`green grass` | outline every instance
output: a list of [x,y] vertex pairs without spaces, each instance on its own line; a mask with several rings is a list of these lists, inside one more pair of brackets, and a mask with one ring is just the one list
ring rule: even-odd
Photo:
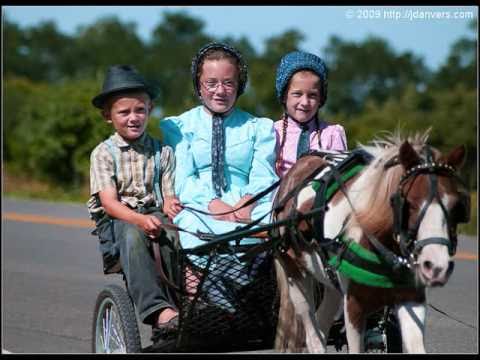
[[76,203],[86,203],[89,197],[88,184],[75,188],[68,188],[64,186],[55,185],[48,182],[30,179],[25,176],[10,172],[4,171],[4,179],[3,194],[12,198],[25,199],[30,199]]

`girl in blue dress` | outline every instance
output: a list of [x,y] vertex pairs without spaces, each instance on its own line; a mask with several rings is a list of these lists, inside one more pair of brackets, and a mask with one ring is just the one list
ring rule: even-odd
[[[176,157],[175,186],[177,196],[183,205],[212,213],[223,213],[239,208],[256,194],[273,184],[278,179],[275,170],[275,150],[276,140],[272,120],[254,116],[236,107],[237,98],[244,92],[247,81],[247,66],[238,50],[228,45],[220,43],[210,43],[200,49],[192,62],[192,73],[194,89],[202,104],[178,116],[169,117],[160,121],[163,140],[174,148]],[[270,211],[272,206],[272,195],[269,194],[253,204],[228,214],[216,216],[205,215],[186,209],[179,212],[172,221],[180,227],[193,232],[197,231],[220,234],[233,230],[243,223],[257,219]],[[201,245],[204,241],[189,233],[179,232],[182,248],[187,249]],[[242,244],[252,243],[262,241],[256,238],[242,239]]]

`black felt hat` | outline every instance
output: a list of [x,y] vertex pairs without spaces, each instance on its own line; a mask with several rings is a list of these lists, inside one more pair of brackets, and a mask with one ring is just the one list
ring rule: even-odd
[[92,99],[92,104],[96,107],[102,109],[106,99],[112,95],[135,90],[145,91],[153,101],[158,96],[159,90],[152,84],[146,81],[140,73],[131,65],[115,65],[108,68],[104,81],[101,93],[96,96]]

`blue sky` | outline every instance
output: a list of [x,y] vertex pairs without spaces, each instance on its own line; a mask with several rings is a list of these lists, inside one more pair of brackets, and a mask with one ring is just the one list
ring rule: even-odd
[[344,40],[361,41],[371,34],[386,39],[397,53],[410,51],[424,59],[425,64],[433,70],[445,62],[452,44],[461,36],[476,37],[477,31],[473,33],[468,30],[468,23],[473,18],[478,19],[478,8],[474,6],[4,6],[3,9],[8,18],[23,27],[37,24],[45,20],[54,20],[60,31],[72,35],[80,25],[88,25],[106,15],[116,15],[121,21],[136,22],[137,32],[142,39],[148,40],[153,29],[161,20],[164,12],[182,10],[191,15],[204,21],[206,33],[220,37],[227,36],[238,38],[245,35],[258,51],[263,51],[264,41],[270,37],[278,35],[289,29],[297,29],[305,35],[305,40],[301,45],[302,49],[315,53],[321,56],[330,36],[336,35]]

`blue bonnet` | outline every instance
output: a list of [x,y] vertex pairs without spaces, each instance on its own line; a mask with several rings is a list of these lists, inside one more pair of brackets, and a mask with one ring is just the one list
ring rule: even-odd
[[285,89],[286,88],[291,77],[299,70],[311,70],[319,76],[321,80],[321,85],[322,99],[319,107],[322,107],[325,103],[327,98],[328,70],[326,64],[321,58],[313,54],[301,51],[295,51],[287,54],[282,58],[277,68],[276,79],[276,84],[275,82],[277,99],[283,104],[283,97]]

